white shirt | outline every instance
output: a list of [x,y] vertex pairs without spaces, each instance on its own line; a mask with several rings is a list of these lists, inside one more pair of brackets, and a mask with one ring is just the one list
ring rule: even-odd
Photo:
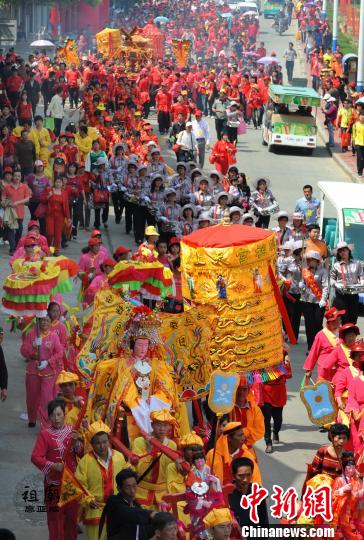
[[48,115],[54,117],[52,118],[62,119],[64,116],[64,112],[63,101],[62,97],[57,94],[55,94],[52,98],[49,104],[47,112]]
[[196,138],[193,132],[182,131],[178,136],[177,140],[177,144],[183,147],[181,148],[183,149],[192,150],[192,151],[196,149],[197,143]]
[[210,144],[210,134],[209,127],[207,123],[203,118],[199,121],[196,120],[192,121],[192,131],[196,138],[197,139],[205,139],[206,144]]

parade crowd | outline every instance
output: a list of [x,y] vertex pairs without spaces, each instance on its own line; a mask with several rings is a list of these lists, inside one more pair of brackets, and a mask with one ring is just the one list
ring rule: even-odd
[[[320,235],[320,203],[309,184],[297,187],[297,202],[283,211],[271,180],[261,176],[250,182],[237,165],[237,142],[248,127],[258,129],[262,125],[270,84],[282,84],[282,67],[277,63],[258,63],[268,52],[259,37],[259,21],[253,16],[234,18],[230,27],[225,17],[229,5],[183,0],[177,4],[153,2],[115,14],[114,24],[141,25],[159,16],[167,16],[165,58],[125,66],[115,58],[105,59],[95,53],[83,55],[78,66],[49,58],[44,50],[21,59],[12,49],[0,52],[0,170],[1,174],[0,249],[9,249],[9,272],[23,276],[37,263],[67,256],[67,245],[77,239],[80,230],[90,231],[87,245],[82,247],[76,273],[80,286],[80,311],[93,304],[97,293],[108,286],[108,276],[119,263],[133,261],[162,264],[173,275],[174,291],[164,302],[140,294],[128,335],[129,356],[121,352],[117,402],[125,413],[125,422],[118,428],[124,451],[112,444],[115,436],[104,417],[86,425],[81,421],[88,401],[77,370],[76,359],[86,335],[74,320],[60,293],[53,296],[37,324],[28,316],[12,322],[22,330],[20,353],[25,360],[25,397],[29,430],[41,426],[30,460],[43,474],[49,539],[76,539],[80,522],[85,527],[88,540],[203,539],[225,540],[241,538],[241,526],[270,524],[266,502],[258,503],[258,521],[239,503],[244,496],[253,501],[254,483],[264,486],[255,449],[256,442],[264,438],[267,455],[279,450],[284,407],[287,401],[286,381],[292,376],[289,345],[285,345],[282,360],[286,371],[275,380],[253,384],[242,374],[232,412],[218,420],[204,399],[193,406],[193,423],[186,434],[178,436],[175,383],[165,360],[154,358],[158,325],[154,307],[174,314],[183,311],[180,239],[197,230],[223,223],[269,229],[273,215],[277,250],[276,274],[294,336],[308,345],[302,374],[329,382],[338,408],[337,422],[327,426],[329,445],[317,449],[305,481],[326,473],[333,481],[333,517],[341,538],[363,538],[364,345],[358,325],[359,299],[354,287],[364,286],[363,264],[353,256],[356,247],[340,241],[332,252]],[[312,86],[322,92],[330,137],[335,125],[340,129],[343,152],[351,146],[358,159],[358,174],[362,176],[364,163],[364,109],[354,85],[344,78],[340,48],[331,54],[329,25],[321,20],[320,4],[287,3],[285,9],[291,18],[293,11],[311,68]],[[119,244],[111,254],[103,243],[103,232],[109,227],[110,207],[121,234],[134,235],[134,250]],[[170,45],[172,38],[190,40],[193,59],[182,69],[176,68]],[[0,400],[7,399],[7,369],[1,345],[5,332],[0,328]],[[67,473],[80,495],[58,508]],[[285,54],[286,62],[294,61],[293,44]],[[212,117],[217,141],[210,130]],[[286,64],[287,73],[292,75],[293,66]],[[306,331],[300,333],[301,317]]]

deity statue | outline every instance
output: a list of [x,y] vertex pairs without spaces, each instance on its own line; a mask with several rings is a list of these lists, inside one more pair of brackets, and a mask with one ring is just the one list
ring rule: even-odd
[[124,338],[115,367],[116,371],[113,376],[113,384],[107,409],[106,418],[107,423],[112,426],[121,406],[126,411],[129,440],[133,440],[140,434],[139,429],[151,434],[150,413],[157,410],[165,409],[175,412],[178,407],[178,395],[172,369],[165,359],[166,354],[159,335],[159,328],[161,324],[157,314],[144,305],[133,308],[131,318],[127,324]]

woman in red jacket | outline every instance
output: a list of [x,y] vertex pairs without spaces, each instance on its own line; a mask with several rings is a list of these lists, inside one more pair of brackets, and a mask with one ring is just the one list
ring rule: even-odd
[[28,98],[28,95],[26,91],[23,91],[20,98],[16,108],[16,112],[19,123],[20,126],[24,125],[24,123],[28,123],[32,124],[33,120],[33,116],[32,105]]
[[46,214],[46,234],[49,247],[53,246],[55,249],[55,254],[57,255],[60,248],[63,228],[65,224],[69,225],[71,223],[67,190],[63,189],[63,181],[61,177],[55,178],[53,187],[46,190],[43,202],[47,205]]
[[247,116],[252,118],[253,123],[256,130],[261,124],[262,117],[261,110],[262,112],[263,102],[262,97],[259,91],[259,88],[257,84],[252,84],[250,91],[247,98]]
[[210,163],[215,165],[217,171],[225,176],[230,166],[236,163],[236,157],[235,157],[237,150],[233,144],[229,142],[227,132],[223,132],[221,140],[216,142],[212,150],[210,158]]

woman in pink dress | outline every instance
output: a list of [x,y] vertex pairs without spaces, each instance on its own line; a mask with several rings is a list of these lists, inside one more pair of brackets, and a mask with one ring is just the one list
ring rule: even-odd
[[345,369],[351,365],[351,353],[352,347],[355,343],[357,336],[361,333],[358,327],[352,323],[345,323],[339,330],[339,336],[340,342],[338,346],[334,349],[333,354],[335,358],[335,363],[337,371],[334,378],[339,371]]
[[364,470],[363,451],[364,453],[364,341],[357,342],[355,349],[358,355],[360,355],[358,365],[359,374],[353,377],[348,388],[348,399],[346,407],[346,412],[350,414],[350,428],[354,450],[357,461],[358,468],[362,475]]
[[102,274],[96,276],[92,281],[85,293],[85,299],[88,304],[93,302],[95,296],[98,291],[103,288],[107,286],[108,282],[107,278],[108,274],[112,271],[116,263],[112,258],[106,258],[99,267],[103,270]]
[[69,503],[61,508],[57,507],[62,472],[65,464],[73,473],[77,467],[76,456],[83,456],[83,446],[70,425],[65,425],[65,402],[61,399],[56,399],[49,402],[47,409],[50,426],[41,430],[33,450],[31,458],[32,463],[44,474],[44,482],[45,504],[47,512],[47,521],[49,533],[49,540],[77,540],[77,533],[78,501]]
[[360,367],[361,357],[364,353],[364,348],[362,342],[358,341],[352,346],[350,354],[350,364],[344,369],[338,370],[333,379],[334,389],[334,393],[338,406],[340,410],[345,410],[348,394],[348,389],[352,379],[360,374],[359,369]]
[[37,328],[33,328],[26,336],[21,346],[20,351],[27,364],[26,373],[26,399],[29,427],[35,427],[37,418],[40,418],[42,425],[46,426],[48,421],[47,408],[48,403],[56,396],[55,382],[58,372],[59,366],[63,357],[63,350],[57,334],[51,330],[51,321],[48,315],[39,320],[39,337],[37,334]]

